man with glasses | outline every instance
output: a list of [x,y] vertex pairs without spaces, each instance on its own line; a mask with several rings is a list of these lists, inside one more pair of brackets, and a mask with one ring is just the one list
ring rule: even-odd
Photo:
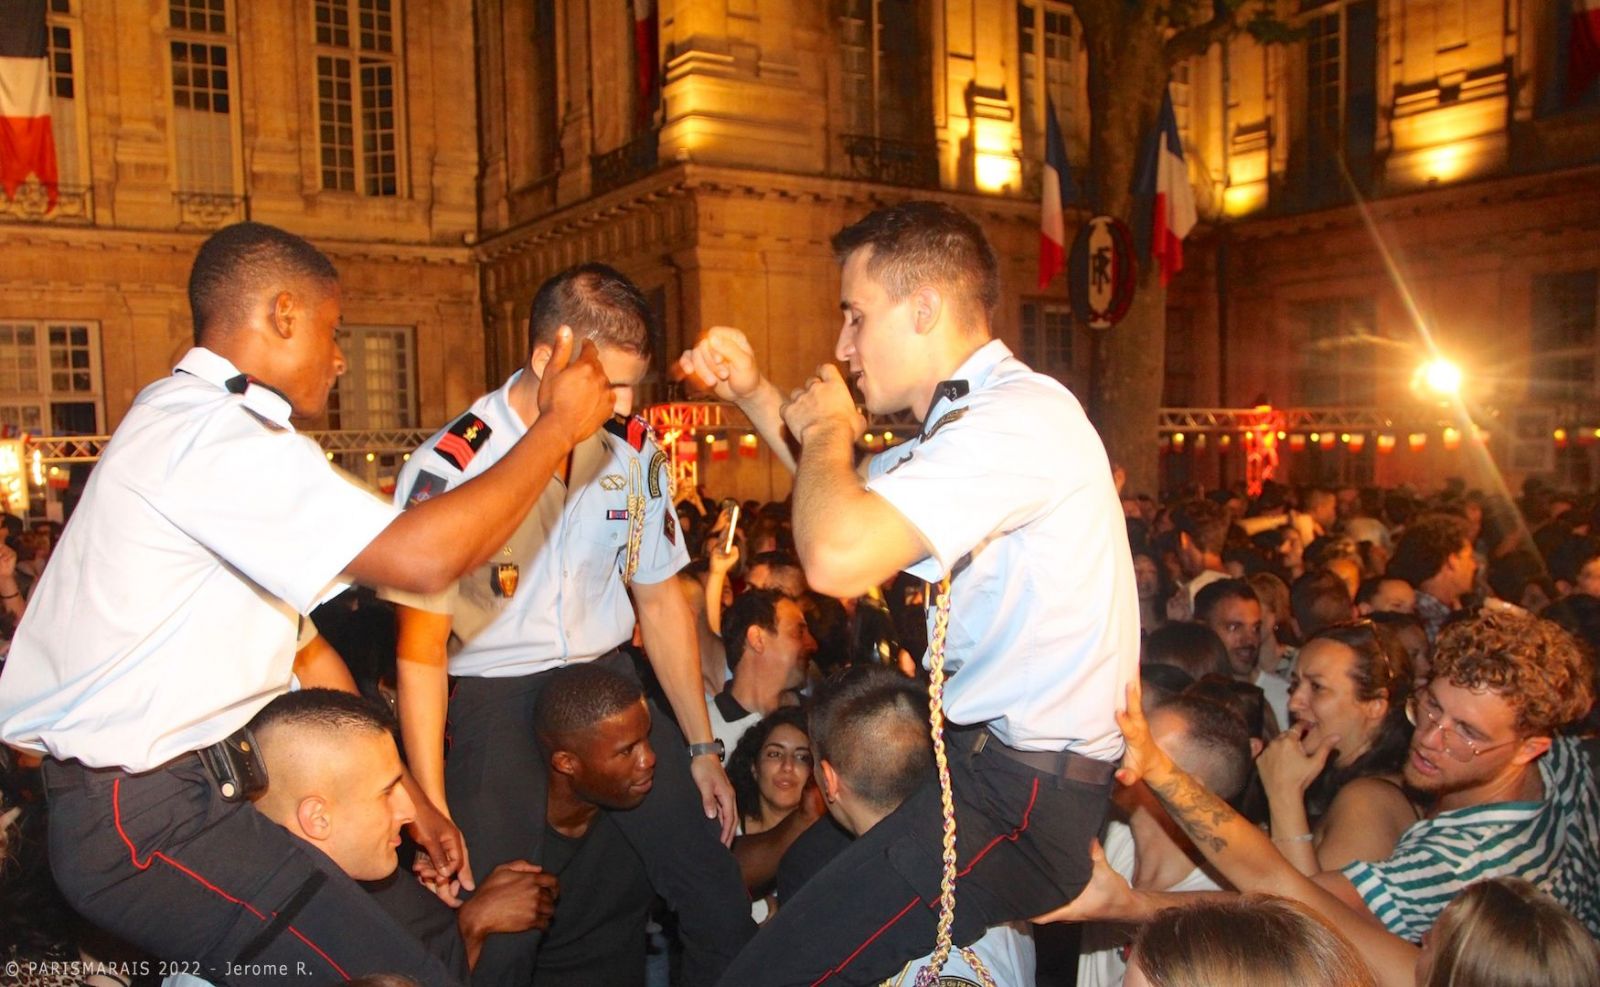
[[1499,875],[1521,876],[1549,893],[1600,935],[1600,787],[1575,739],[1559,736],[1561,727],[1582,717],[1593,701],[1591,666],[1572,638],[1554,624],[1518,612],[1486,611],[1441,631],[1430,679],[1407,706],[1415,728],[1403,777],[1410,787],[1434,800],[1429,815],[1406,831],[1388,860],[1354,863],[1337,872],[1319,873],[1316,880],[1347,903],[1371,912],[1390,931],[1416,942],[1429,929],[1446,904],[1467,885]]

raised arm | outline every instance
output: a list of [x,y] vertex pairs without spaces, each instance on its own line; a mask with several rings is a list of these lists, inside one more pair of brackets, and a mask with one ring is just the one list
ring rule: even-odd
[[438,593],[495,552],[511,537],[575,444],[596,430],[614,411],[614,398],[592,342],[584,341],[578,360],[566,364],[574,342],[569,329],[562,326],[550,366],[565,368],[545,376],[538,391],[540,418],[499,462],[465,484],[405,510],[347,566],[346,574],[357,582],[421,593]]
[[678,366],[688,376],[692,376],[721,400],[733,403],[745,414],[782,464],[791,472],[796,471],[796,459],[780,413],[782,396],[775,386],[760,373],[753,349],[744,333],[735,328],[718,326],[710,328],[695,346],[681,355]]
[[886,581],[899,571],[931,553],[920,532],[886,500],[866,488],[854,467],[854,445],[866,426],[837,367],[827,363],[783,405],[784,420],[803,445],[794,491],[794,532],[796,548],[809,584],[819,592],[841,598],[855,597]]
[[1384,987],[1413,987],[1417,948],[1385,930],[1368,911],[1358,910],[1325,888],[1323,884],[1301,873],[1278,852],[1269,838],[1180,768],[1154,742],[1139,706],[1139,687],[1137,681],[1129,685],[1127,711],[1116,714],[1129,748],[1118,777],[1126,785],[1142,778],[1203,854],[1238,890],[1269,893],[1291,898],[1313,908],[1350,938]]

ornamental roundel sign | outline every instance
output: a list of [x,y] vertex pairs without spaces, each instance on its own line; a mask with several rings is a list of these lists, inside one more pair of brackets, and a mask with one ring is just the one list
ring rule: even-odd
[[1115,217],[1102,215],[1093,217],[1081,226],[1073,242],[1068,269],[1070,298],[1075,317],[1093,329],[1107,329],[1118,323],[1127,313],[1134,295],[1137,269],[1132,238],[1127,226]]

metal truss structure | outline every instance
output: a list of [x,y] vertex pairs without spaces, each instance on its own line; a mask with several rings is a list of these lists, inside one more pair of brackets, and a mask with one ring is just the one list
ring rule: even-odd
[[1379,432],[1390,431],[1404,432],[1434,430],[1448,427],[1461,428],[1463,423],[1445,408],[1417,408],[1402,412],[1360,407],[1321,407],[1287,408],[1260,407],[1256,408],[1164,408],[1159,411],[1158,432],[1165,435],[1176,433],[1241,433],[1265,428],[1287,431]]

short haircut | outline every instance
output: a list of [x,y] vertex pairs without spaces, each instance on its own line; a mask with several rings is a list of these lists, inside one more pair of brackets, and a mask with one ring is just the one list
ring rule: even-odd
[[1424,582],[1436,575],[1450,557],[1461,551],[1467,540],[1470,527],[1465,519],[1455,515],[1440,513],[1431,513],[1416,517],[1406,527],[1387,566],[1386,575],[1405,580],[1418,588]]
[[826,760],[853,791],[876,808],[892,812],[932,774],[934,766],[928,716],[928,699],[922,685],[882,665],[857,665],[820,690],[809,712],[809,732],[816,757]]
[[548,754],[565,748],[602,721],[627,710],[642,700],[643,692],[638,683],[627,675],[591,661],[567,666],[552,671],[534,703],[533,721],[536,738]]
[[1162,626],[1144,638],[1141,665],[1157,664],[1173,666],[1187,672],[1191,679],[1197,680],[1208,674],[1231,675],[1231,666],[1226,648],[1218,635],[1208,625],[1188,622],[1172,622]]
[[996,255],[979,225],[966,214],[946,204],[929,201],[910,201],[878,209],[835,234],[831,242],[836,258],[842,265],[857,249],[872,248],[866,269],[893,301],[899,302],[923,285],[934,285],[953,297],[962,315],[989,323],[1000,300],[999,271]]
[[274,226],[252,222],[241,222],[219,229],[203,243],[192,264],[188,285],[195,345],[202,345],[206,340],[239,327],[249,317],[248,306],[258,292],[308,279],[329,283],[337,282],[337,272],[328,257],[304,239]]
[[1340,576],[1327,570],[1306,573],[1293,582],[1290,593],[1292,613],[1302,637],[1309,637],[1327,626],[1348,621],[1352,618],[1352,601],[1348,586]]
[[777,605],[785,597],[782,592],[774,589],[748,589],[735,598],[722,615],[722,636],[728,668],[731,672],[737,668],[746,645],[747,631],[753,626],[758,626],[771,633],[777,633]]
[[1209,622],[1213,611],[1227,600],[1239,600],[1260,603],[1259,597],[1248,581],[1242,579],[1221,579],[1212,582],[1203,587],[1195,596],[1194,605],[1195,619],[1204,622]]
[[529,351],[542,344],[553,346],[561,325],[569,326],[576,337],[592,339],[597,346],[621,349],[648,360],[654,355],[652,341],[656,328],[656,318],[644,296],[632,281],[609,265],[591,262],[569,268],[547,279],[539,288],[532,301],[529,319]]
[[1375,977],[1347,938],[1326,920],[1302,904],[1274,896],[1252,893],[1165,909],[1144,926],[1135,945],[1132,961],[1153,987],[1189,987],[1202,984],[1244,984],[1265,987],[1374,987]]
[[1489,690],[1503,697],[1514,708],[1516,729],[1524,736],[1548,736],[1585,715],[1594,701],[1592,675],[1588,657],[1572,635],[1553,622],[1519,612],[1484,609],[1474,616],[1446,626],[1440,631],[1432,659],[1431,677],[1471,690]]
[[1204,553],[1220,555],[1226,545],[1231,519],[1224,508],[1208,500],[1191,500],[1180,506],[1173,515],[1177,530],[1187,535],[1196,548]]
[[1224,704],[1198,695],[1180,694],[1162,703],[1157,709],[1177,715],[1184,721],[1184,744],[1195,757],[1179,759],[1193,761],[1182,766],[1220,798],[1230,802],[1243,792],[1249,780],[1253,764],[1249,743],[1250,735],[1243,717]]
[[381,702],[356,694],[328,688],[310,688],[281,694],[256,713],[248,725],[252,731],[259,734],[278,728],[311,729],[337,733],[360,731],[391,733],[397,726],[393,712]]

